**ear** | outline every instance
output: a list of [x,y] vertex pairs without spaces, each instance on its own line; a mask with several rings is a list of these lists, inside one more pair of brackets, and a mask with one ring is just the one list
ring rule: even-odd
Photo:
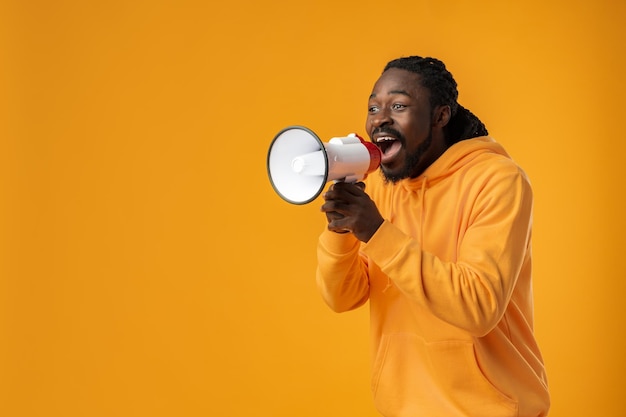
[[450,106],[446,105],[442,105],[435,108],[433,116],[433,126],[436,127],[442,128],[446,126],[450,120],[451,116],[451,111]]

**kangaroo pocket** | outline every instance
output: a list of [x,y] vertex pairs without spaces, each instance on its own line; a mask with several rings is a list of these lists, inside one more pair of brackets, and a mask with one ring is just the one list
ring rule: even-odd
[[476,361],[472,341],[450,341],[426,343],[418,336],[406,333],[383,336],[373,365],[372,388],[375,403],[380,412],[387,417],[398,417],[420,415],[453,417],[458,416],[504,417],[517,415],[518,404],[501,392],[485,378]]

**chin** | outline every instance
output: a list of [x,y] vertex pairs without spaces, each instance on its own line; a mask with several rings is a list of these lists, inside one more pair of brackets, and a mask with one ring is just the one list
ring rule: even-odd
[[404,179],[408,178],[409,176],[404,170],[396,171],[388,169],[381,165],[380,174],[384,179],[386,183],[390,183],[395,184]]

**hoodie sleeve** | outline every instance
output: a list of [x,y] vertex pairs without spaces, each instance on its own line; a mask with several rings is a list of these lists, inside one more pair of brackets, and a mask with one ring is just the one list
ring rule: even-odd
[[532,191],[524,173],[510,170],[505,173],[499,173],[488,181],[477,196],[471,208],[470,221],[467,229],[459,232],[458,255],[454,261],[446,261],[424,250],[417,240],[407,235],[393,224],[386,220],[368,243],[363,245],[362,251],[388,275],[399,289],[418,303],[424,305],[437,317],[476,336],[483,336],[493,329],[503,316],[514,289],[518,276],[529,250],[532,215]]
[[364,304],[369,299],[369,283],[367,263],[365,259],[359,252],[361,244],[352,234],[339,234],[325,230],[319,238],[317,250],[318,262],[316,277],[318,287],[324,300],[333,311],[342,312],[354,309]]

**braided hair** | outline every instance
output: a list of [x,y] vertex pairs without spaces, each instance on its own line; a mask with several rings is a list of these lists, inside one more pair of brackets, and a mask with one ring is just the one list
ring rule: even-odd
[[406,70],[421,75],[421,85],[430,91],[430,97],[431,111],[438,106],[445,105],[449,106],[451,111],[451,119],[444,128],[444,133],[448,146],[465,139],[489,135],[485,125],[471,112],[457,102],[458,96],[457,84],[452,75],[446,68],[443,62],[434,58],[415,56],[397,58],[389,62],[385,67],[383,72],[393,68]]

